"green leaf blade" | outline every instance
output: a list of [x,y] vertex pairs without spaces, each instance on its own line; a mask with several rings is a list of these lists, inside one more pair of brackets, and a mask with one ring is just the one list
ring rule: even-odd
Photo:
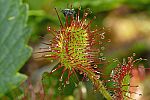
[[29,58],[31,55],[31,48],[26,45],[27,42],[30,36],[29,28],[26,26],[27,18],[27,12],[28,10],[27,5],[21,3],[20,0],[1,0],[0,3],[0,97],[4,95],[4,93],[5,93],[15,88],[21,84],[27,77],[24,75],[18,73],[19,70],[25,63]]

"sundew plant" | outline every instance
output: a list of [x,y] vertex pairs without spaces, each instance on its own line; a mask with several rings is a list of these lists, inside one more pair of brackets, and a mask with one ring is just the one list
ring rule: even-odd
[[[142,95],[142,94],[134,92],[135,91],[130,91],[130,88],[136,88],[139,86],[131,86],[130,84],[130,80],[132,76],[132,70],[136,67],[134,63],[143,60],[142,58],[134,60],[135,53],[133,56],[129,57],[127,61],[124,59],[122,63],[118,63],[111,71],[107,76],[107,78],[103,78],[107,75],[105,75],[103,70],[100,70],[108,66],[109,60],[108,62],[104,56],[100,57],[100,55],[103,51],[99,48],[104,48],[103,44],[105,44],[102,42],[110,42],[110,38],[105,41],[105,35],[108,29],[102,28],[91,29],[90,27],[92,23],[96,18],[95,15],[93,19],[89,20],[87,18],[89,14],[89,9],[87,9],[83,10],[83,14],[82,15],[80,14],[81,10],[80,6],[77,11],[74,10],[72,6],[69,8],[65,9],[61,11],[64,15],[65,19],[65,25],[61,20],[59,14],[56,8],[55,9],[58,19],[60,23],[60,29],[56,30],[48,26],[48,31],[55,36],[54,37],[49,43],[42,43],[48,46],[46,47],[48,48],[42,48],[45,50],[36,53],[43,53],[42,58],[47,58],[51,60],[55,60],[57,59],[59,60],[59,64],[49,73],[48,73],[43,76],[43,80],[47,80],[44,78],[46,77],[50,79],[52,74],[58,71],[59,71],[60,75],[58,79],[59,81],[59,85],[58,90],[63,92],[63,88],[65,88],[70,84],[71,78],[72,76],[76,76],[72,80],[75,85],[79,84],[80,81],[89,80],[90,80],[93,85],[94,90],[93,91],[99,92],[108,100],[124,100],[133,99],[130,94],[135,94]],[[107,86],[110,82],[111,86]],[[80,74],[80,80],[78,74]],[[73,80],[77,80],[77,82],[75,81]],[[43,82],[44,85],[44,81]]]
[[[110,0],[78,1],[70,2],[64,6],[65,1],[43,0],[44,1],[24,0],[23,1],[17,0],[0,0],[0,46],[1,44],[0,53],[0,100],[92,100],[149,100],[149,94],[146,90],[144,81],[148,76],[149,70],[148,66],[149,60],[149,54],[146,42],[149,40],[149,27],[150,21],[147,13],[149,11],[147,6],[150,2],[142,0],[133,1],[133,2],[126,0],[120,1]],[[29,44],[33,49],[32,57],[31,55],[32,49],[26,45],[29,39]],[[142,7],[137,6],[141,3]],[[148,51],[143,53],[142,50]],[[28,6],[24,3],[30,4]],[[144,13],[137,13],[142,12]]]
[[[100,77],[99,73],[100,73],[97,68],[97,64],[101,63],[100,62],[98,57],[97,56],[100,51],[97,47],[96,49],[96,45],[100,44],[100,41],[96,40],[101,37],[103,38],[104,32],[100,34],[99,34],[101,31],[101,29],[97,29],[93,30],[90,29],[90,25],[95,17],[87,23],[86,18],[88,15],[88,10],[85,10],[83,14],[83,18],[80,19],[80,10],[79,8],[75,18],[74,15],[75,11],[72,8],[68,9],[62,10],[66,19],[65,25],[63,25],[56,9],[56,12],[60,22],[60,28],[62,28],[58,31],[54,30],[49,27],[48,28],[49,31],[51,32],[55,32],[56,35],[55,36],[51,42],[50,44],[44,44],[48,45],[48,49],[45,51],[43,51],[43,53],[46,52],[46,54],[42,56],[46,58],[59,59],[60,63],[57,67],[50,72],[51,75],[53,72],[58,70],[62,68],[63,69],[61,73],[62,73],[60,77],[59,82],[64,81],[64,85],[69,84],[70,76],[71,78],[72,74],[81,73],[85,76],[82,77],[84,78],[88,77],[92,81],[94,85],[106,98],[111,99],[110,95],[109,95],[104,86],[103,86],[101,81],[98,81]],[[63,77],[65,72],[66,74],[67,72],[67,77],[65,80]],[[75,77],[78,79],[78,76]]]

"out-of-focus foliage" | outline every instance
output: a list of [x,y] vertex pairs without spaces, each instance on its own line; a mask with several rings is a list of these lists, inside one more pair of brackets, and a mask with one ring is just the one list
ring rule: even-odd
[[[30,13],[29,21],[29,25],[31,25],[33,29],[32,32],[31,42],[33,43],[37,43],[39,38],[39,36],[43,36],[48,33],[47,30],[47,26],[51,26],[53,28],[58,29],[59,27],[59,22],[57,16],[56,18],[56,13],[54,9],[56,7],[62,20],[63,20],[64,23],[64,17],[61,11],[62,9],[69,8],[72,3],[73,7],[73,8],[77,9],[80,5],[81,7],[81,11],[82,13],[84,9],[89,8],[90,8],[91,12],[91,14],[89,17],[91,20],[94,15],[98,18],[93,22],[92,26],[94,29],[95,25],[99,25],[97,27],[104,26],[111,28],[111,32],[114,34],[112,36],[111,34],[112,42],[118,43],[112,46],[113,49],[113,46],[118,49],[117,52],[110,51],[116,56],[121,54],[122,56],[127,55],[120,52],[124,51],[127,52],[128,48],[134,48],[131,50],[129,52],[134,52],[133,49],[134,49],[136,53],[137,53],[144,50],[141,38],[139,40],[139,35],[136,33],[138,33],[142,36],[147,36],[148,30],[147,32],[145,31],[150,29],[147,28],[149,25],[149,20],[148,15],[149,17],[150,7],[149,8],[150,1],[148,0],[99,0],[95,0],[91,2],[91,0],[77,0],[73,1],[69,0],[45,0],[41,2],[42,1],[30,0],[23,0],[28,3],[29,3],[30,7],[30,10],[29,15]],[[133,39],[137,39],[138,48],[140,44],[140,51],[137,49],[131,46],[135,45],[137,44],[131,43]],[[136,30],[137,28],[138,26],[140,30]],[[118,45],[122,45],[122,47],[118,46]],[[127,47],[124,45],[128,45],[128,47]],[[125,41],[124,43],[121,41]],[[142,23],[143,25],[139,24]],[[125,49],[126,48],[122,48],[125,47],[127,48]]]
[[26,24],[27,20],[27,12],[28,10],[27,5],[21,3],[20,0],[1,0],[0,3],[0,47],[1,45],[0,50],[0,97],[4,95],[4,93],[5,93],[17,87],[27,78],[25,75],[21,74],[18,72],[21,67],[23,66],[30,56],[31,54],[31,48],[30,48],[25,44],[29,38],[30,34],[29,29]]
[[64,81],[65,81],[67,77],[67,73],[65,73],[62,81],[59,81],[59,80],[61,73],[62,70],[61,69],[57,71],[52,74],[50,74],[47,72],[44,73],[42,79],[42,81],[45,93],[45,96],[48,96],[50,93],[52,96],[51,98],[55,99],[57,97],[65,98],[63,97],[67,96],[72,95],[74,90],[75,90],[76,87],[77,89],[78,82],[76,77],[74,76],[76,75],[71,76],[70,80],[69,78],[69,82],[68,84],[61,82]]
[[[63,23],[65,23],[64,17],[61,11],[66,8],[70,8],[71,3],[76,11],[78,7],[81,6],[81,18],[82,16],[83,10],[90,7],[91,13],[87,18],[92,19],[94,15],[98,18],[93,21],[91,29],[98,25],[98,27],[106,27],[110,28],[111,32],[108,36],[112,40],[109,46],[105,47],[104,53],[107,58],[106,59],[111,61],[117,58],[121,61],[123,57],[129,56],[134,52],[136,53],[138,58],[140,57],[148,59],[148,64],[144,63],[145,67],[150,67],[150,33],[149,35],[150,30],[149,25],[150,27],[150,0],[92,0],[94,1],[88,0],[41,0],[22,0],[29,4],[29,18],[28,23],[31,28],[32,26],[32,35],[30,39],[30,44],[36,48],[40,48],[39,44],[43,39],[39,38],[48,34],[47,30],[47,26],[50,26],[55,29],[59,29],[60,24],[59,23],[56,13],[54,9],[56,7],[61,18]],[[39,72],[43,69],[40,67],[49,67],[53,68],[54,66],[53,64],[47,65],[44,60],[39,61],[35,61],[32,59],[23,70],[24,73],[30,73],[32,78],[34,72]],[[20,52],[22,53],[19,60],[16,58],[15,57],[20,54],[18,47],[13,47],[13,49],[9,48],[9,42],[6,46],[6,43],[1,45],[6,47],[11,50],[11,54],[14,54],[13,57],[9,54],[7,56],[6,62],[9,62],[9,59],[13,59],[12,62],[17,59],[17,65],[18,63],[17,72],[21,66],[25,61],[25,57],[22,61],[21,58],[27,56],[26,60],[29,56],[26,51]],[[53,74],[50,78],[46,77],[45,82],[50,86],[54,84],[57,87],[53,87],[49,90],[46,90],[47,93],[52,93],[52,97],[58,96],[60,94],[57,94],[59,86],[57,85],[61,82],[58,81],[59,75],[56,78]],[[69,89],[67,87],[65,90],[65,94],[64,99],[68,100],[68,98],[71,100],[78,96],[82,99],[82,89],[75,90],[74,91],[74,87]],[[94,98],[98,100],[103,100],[99,94],[95,94],[90,91],[93,91],[92,86],[87,83],[85,89],[88,93],[86,100],[90,100]],[[11,31],[7,40],[8,41],[17,41],[17,37],[19,33],[21,33],[25,35],[29,35],[16,30],[15,29],[21,26],[20,23],[13,26],[15,32]],[[6,4],[1,6],[0,7],[0,16],[5,16],[4,12],[8,10],[7,3],[11,1],[5,0]],[[104,69],[107,75],[111,73],[111,70],[117,65],[115,61],[114,63],[112,63]],[[10,14],[16,13],[13,10],[18,8],[14,6],[10,11]],[[29,36],[22,38],[21,36],[18,44],[23,42],[21,41]],[[23,15],[26,13],[22,13],[22,17],[19,17],[19,20],[24,20]],[[1,56],[6,52],[5,49],[1,48],[2,52]],[[8,24],[7,28],[12,28],[12,24]],[[9,40],[12,36],[16,36],[14,40]],[[11,82],[16,81],[13,77]],[[1,42],[4,38],[2,36],[0,40]],[[35,79],[39,76],[34,76],[33,79]],[[14,66],[13,64],[10,64],[9,67]],[[56,84],[54,82],[57,78]],[[10,19],[14,19],[11,16]],[[55,73],[59,74],[59,71]],[[76,94],[75,91],[79,91]],[[2,31],[6,36],[5,32]],[[19,15],[17,13],[15,16]],[[18,1],[20,0],[16,0],[16,2]],[[2,66],[3,68],[6,66]],[[16,69],[14,72],[16,73]],[[22,10],[23,8],[19,9]],[[26,71],[31,70],[28,72]],[[50,62],[53,63],[53,61]],[[1,93],[1,87],[0,90]],[[8,69],[11,70],[13,69]]]
[[[94,1],[88,0],[73,0],[75,1],[67,0],[42,0],[44,1],[36,0],[23,0],[28,3],[30,7],[29,18],[28,24],[32,27],[32,36],[30,40],[30,44],[34,46],[36,46],[36,48],[40,48],[37,44],[41,40],[40,36],[44,36],[48,33],[47,30],[47,26],[50,26],[55,29],[59,29],[60,24],[59,23],[56,13],[54,9],[56,7],[61,18],[63,23],[65,22],[64,17],[61,11],[62,10],[66,8],[70,8],[71,3],[76,11],[78,7],[81,6],[81,18],[82,16],[83,10],[90,7],[91,13],[87,18],[92,19],[94,15],[95,17],[96,15],[97,19],[93,21],[91,29],[96,27],[94,26],[96,25],[101,28],[102,26],[110,28],[111,33],[107,36],[112,39],[110,45],[106,46],[104,52],[105,56],[107,57],[106,59],[111,61],[117,58],[118,58],[121,62],[123,57],[131,56],[134,51],[139,59],[139,57],[150,59],[149,54],[150,56],[150,49],[149,45],[150,35],[149,36],[150,28],[149,30],[150,20],[149,18],[150,14],[150,9],[149,4],[150,6],[150,1],[148,0],[92,0]],[[106,74],[110,74],[112,69],[117,65],[115,61],[105,68]],[[150,63],[148,60],[146,65],[144,62],[145,67],[149,67]],[[98,98],[98,100],[100,99],[99,96],[93,96],[93,98]],[[89,90],[87,94],[91,95],[90,91]],[[51,67],[55,67],[53,66],[48,66]],[[58,90],[58,87],[55,89]],[[88,95],[87,98],[88,100]]]

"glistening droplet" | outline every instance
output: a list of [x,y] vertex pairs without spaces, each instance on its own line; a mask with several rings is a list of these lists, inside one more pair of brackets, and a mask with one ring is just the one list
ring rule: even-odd
[[47,30],[50,31],[51,29],[49,25]]
[[101,34],[101,39],[105,39],[105,35],[104,37],[105,32],[104,32],[102,33]]
[[102,60],[106,60],[106,57],[102,57]]
[[110,40],[109,38],[107,42],[111,42],[111,38]]
[[102,45],[101,50],[105,50],[105,47],[103,46]]
[[59,81],[62,81],[62,78],[60,78]]
[[136,56],[136,53],[133,53],[133,56]]
[[103,53],[100,53],[100,56],[103,56]]
[[69,81],[66,81],[66,84],[69,84]]
[[58,90],[61,90],[61,87],[58,87]]
[[98,79],[100,78],[100,75],[97,75],[95,76],[97,80]]
[[98,90],[94,89],[94,93],[98,92],[96,91]]

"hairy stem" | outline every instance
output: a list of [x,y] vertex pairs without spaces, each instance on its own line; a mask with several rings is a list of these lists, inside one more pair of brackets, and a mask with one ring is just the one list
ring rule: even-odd
[[113,99],[102,83],[104,83],[98,79],[97,79],[95,74],[92,70],[85,67],[80,67],[82,66],[78,67],[79,70],[84,72],[87,73],[88,78],[93,82],[97,90],[100,91],[103,96],[108,100],[113,100]]

